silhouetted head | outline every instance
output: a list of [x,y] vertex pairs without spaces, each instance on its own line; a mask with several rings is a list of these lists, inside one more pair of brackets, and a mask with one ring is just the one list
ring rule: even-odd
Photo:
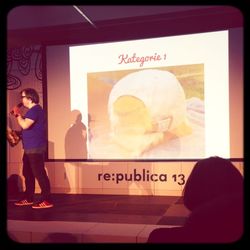
[[184,205],[191,211],[198,207],[206,202],[219,198],[221,196],[238,194],[243,194],[243,178],[240,172],[236,168],[229,160],[218,157],[212,157],[200,160],[195,164],[195,165],[186,183],[184,190]]
[[80,123],[82,120],[82,115],[80,111],[78,110],[72,110],[70,114],[70,124]]

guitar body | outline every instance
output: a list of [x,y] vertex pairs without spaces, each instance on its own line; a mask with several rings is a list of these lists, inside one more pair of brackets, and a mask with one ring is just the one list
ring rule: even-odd
[[9,128],[8,127],[6,132],[7,138],[7,140],[9,143],[11,147],[13,147],[17,145],[21,139],[21,133],[17,131],[13,130]]

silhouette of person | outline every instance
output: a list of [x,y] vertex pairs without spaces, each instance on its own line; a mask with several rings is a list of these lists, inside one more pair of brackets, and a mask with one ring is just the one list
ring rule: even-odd
[[239,240],[243,234],[243,178],[241,174],[229,160],[218,157],[210,157],[198,161],[195,165],[189,177],[185,186],[183,196],[184,204],[191,212],[183,227],[169,228],[161,228],[153,230],[150,234],[148,239],[148,243],[230,243]]
[[72,122],[71,126],[68,130],[65,137],[65,150],[66,158],[69,159],[87,159],[87,129],[85,125],[82,121],[82,114],[77,110],[73,110],[71,114],[72,118]]

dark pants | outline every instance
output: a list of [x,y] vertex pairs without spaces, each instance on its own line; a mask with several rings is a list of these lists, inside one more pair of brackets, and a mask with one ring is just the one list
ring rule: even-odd
[[41,190],[41,200],[50,200],[50,182],[45,169],[44,158],[44,154],[42,153],[24,153],[23,158],[23,175],[25,178],[25,184],[26,188],[25,193],[25,197],[29,200],[33,200],[35,191],[35,179],[37,179],[39,185]]

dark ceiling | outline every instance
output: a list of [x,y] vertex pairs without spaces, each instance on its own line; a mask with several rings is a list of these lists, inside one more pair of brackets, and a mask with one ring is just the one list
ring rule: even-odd
[[[98,29],[98,22],[106,20],[113,20],[114,23],[116,19],[122,19],[132,17],[142,17],[170,13],[180,12],[197,9],[206,9],[214,7],[212,6],[193,6],[155,5],[126,5],[122,6],[110,5],[97,5],[93,6],[89,5],[67,5],[61,6],[45,5],[43,6],[20,6],[13,9],[8,13],[7,26],[9,30],[24,29],[38,27],[43,27],[63,25],[82,23],[88,23],[92,26],[91,21]],[[79,9],[90,21],[90,22],[78,11]]]
[[8,48],[12,48],[26,45],[39,44],[49,45],[54,44],[77,43],[82,42],[86,43],[112,41],[126,39],[136,39],[156,36],[171,35],[179,33],[192,32],[205,32],[211,30],[242,26],[243,22],[241,13],[238,9],[231,6],[209,5],[185,5],[181,6],[169,5],[125,5],[123,6],[111,5],[41,5],[37,6],[18,6],[8,12],[7,17],[7,44]]

